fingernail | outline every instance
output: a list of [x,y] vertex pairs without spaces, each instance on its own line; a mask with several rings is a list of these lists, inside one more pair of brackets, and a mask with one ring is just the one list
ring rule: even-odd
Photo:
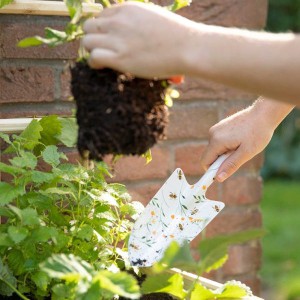
[[227,174],[224,172],[222,172],[218,175],[217,175],[216,179],[220,182],[222,182],[227,179]]

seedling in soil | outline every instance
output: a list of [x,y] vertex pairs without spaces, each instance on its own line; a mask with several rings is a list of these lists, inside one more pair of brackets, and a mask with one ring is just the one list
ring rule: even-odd
[[[178,97],[178,93],[171,88],[171,84],[178,84],[182,82],[182,76],[178,76],[164,80],[150,79],[152,80],[138,78],[109,69],[93,70],[87,64],[88,54],[81,47],[78,60],[71,69],[71,90],[77,105],[77,111],[76,115],[79,128],[77,145],[79,152],[84,159],[101,160],[106,154],[121,155],[144,155],[157,141],[165,138],[165,131],[168,121],[168,106],[172,106],[172,98]],[[34,36],[20,41],[18,45],[24,47],[46,44],[53,47],[79,39],[83,36],[82,23],[90,16],[83,16],[81,0],[65,0],[71,19],[64,31],[59,31],[49,28],[45,28],[45,37]],[[165,8],[174,11],[190,4],[191,0],[176,0]],[[113,1],[103,0],[99,2],[106,8],[112,4],[126,2],[122,0]],[[147,0],[140,1],[139,2],[151,3]]]

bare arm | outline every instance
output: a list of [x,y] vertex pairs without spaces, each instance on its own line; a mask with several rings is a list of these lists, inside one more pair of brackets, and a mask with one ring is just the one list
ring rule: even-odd
[[214,26],[198,25],[197,37],[187,46],[189,55],[188,73],[238,88],[273,99],[300,105],[300,36],[291,33],[283,34],[274,34],[262,32],[253,32],[231,28],[225,28]]
[[230,156],[223,163],[217,173],[217,180],[221,182],[225,180],[238,170],[242,165],[264,150],[272,138],[274,131],[282,121],[292,110],[294,106],[287,104],[267,99],[260,98],[251,106],[238,112],[214,125],[209,132],[209,143],[204,152],[201,159],[202,166],[206,169],[214,162],[219,155],[228,152],[232,152]]
[[105,10],[97,19],[86,21],[84,28],[86,35],[83,40],[84,46],[91,52],[90,65],[95,68],[109,67],[143,77],[166,77],[185,74],[208,79],[270,98],[300,105],[300,36],[292,34],[274,34],[199,24],[169,12],[157,6],[138,3],[124,3]]

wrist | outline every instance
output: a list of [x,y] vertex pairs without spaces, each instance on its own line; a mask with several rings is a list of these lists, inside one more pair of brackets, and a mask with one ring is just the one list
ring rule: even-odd
[[263,122],[264,126],[265,126],[274,130],[279,126],[279,125],[292,110],[293,110],[294,106],[289,104],[284,103],[260,97],[252,106],[252,110],[254,114],[255,117],[259,116],[259,118],[264,121]]

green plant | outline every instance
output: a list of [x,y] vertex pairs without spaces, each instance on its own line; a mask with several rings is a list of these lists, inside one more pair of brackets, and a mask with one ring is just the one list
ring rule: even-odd
[[[31,294],[38,299],[47,296],[52,291],[54,299],[64,299],[61,295],[62,289],[69,295],[67,299],[74,299],[84,291],[83,286],[76,286],[77,277],[68,277],[70,284],[62,285],[54,280],[43,270],[48,264],[39,265],[56,253],[64,253],[71,263],[74,255],[89,262],[97,270],[106,269],[105,273],[95,273],[93,277],[101,276],[113,281],[116,275],[121,295],[127,296],[127,286],[130,282],[130,292],[132,298],[136,298],[138,294],[138,289],[134,280],[130,275],[121,273],[114,275],[110,268],[125,268],[126,261],[121,257],[124,253],[125,241],[130,231],[131,222],[126,218],[135,212],[134,203],[128,203],[129,196],[122,184],[107,184],[103,176],[109,175],[107,167],[104,163],[97,163],[93,170],[86,169],[79,163],[75,165],[67,162],[67,157],[55,144],[62,143],[66,146],[72,146],[74,142],[69,137],[76,137],[76,126],[73,119],[61,119],[56,116],[50,116],[37,120],[33,120],[20,136],[14,135],[10,139],[8,135],[0,133],[1,138],[10,146],[4,151],[12,156],[7,164],[0,162],[0,171],[9,175],[10,179],[6,182],[0,182],[0,216],[5,223],[0,225],[0,253],[1,257],[0,288],[0,295],[10,295],[14,292],[21,294]],[[84,289],[88,289],[93,284],[87,280],[93,276],[87,263],[78,263],[80,275],[87,281]],[[42,163],[47,170],[38,169]],[[75,266],[70,263],[70,270]],[[104,294],[110,294],[106,289]],[[66,261],[65,268],[69,267]],[[83,274],[84,269],[87,273]]]

